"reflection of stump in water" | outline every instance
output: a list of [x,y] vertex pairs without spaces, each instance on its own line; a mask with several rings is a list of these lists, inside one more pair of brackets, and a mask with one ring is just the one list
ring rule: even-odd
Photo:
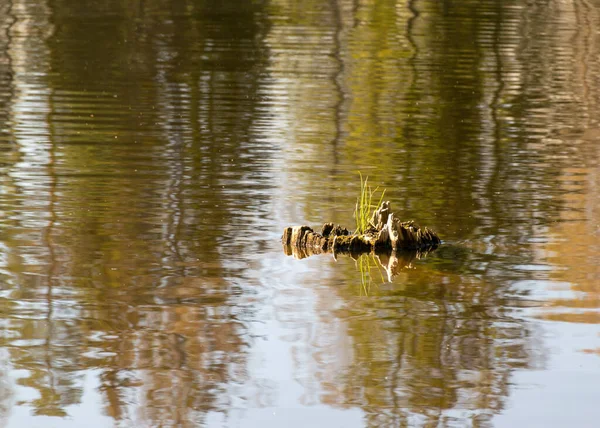
[[413,259],[420,258],[436,248],[441,242],[437,234],[425,227],[421,228],[412,221],[402,222],[390,212],[390,203],[386,201],[374,212],[369,223],[369,227],[364,234],[352,234],[345,228],[329,223],[324,224],[320,233],[316,232],[308,226],[301,226],[289,227],[285,229],[282,238],[285,254],[301,259],[313,255],[329,252],[333,253],[335,259],[339,253],[349,253],[353,256],[368,252],[375,252],[381,264],[388,274],[389,279],[396,274],[399,269],[409,266]]
[[391,282],[393,277],[399,274],[401,270],[408,268],[412,268],[412,262],[426,257],[429,253],[435,249],[435,247],[431,247],[426,250],[392,250],[375,252],[375,256],[379,263],[387,273],[388,281]]

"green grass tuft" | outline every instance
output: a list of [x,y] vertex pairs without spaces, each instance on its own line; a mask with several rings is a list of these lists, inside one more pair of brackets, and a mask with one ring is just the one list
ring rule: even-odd
[[356,221],[356,234],[363,234],[368,230],[371,225],[370,222],[373,212],[380,206],[385,194],[385,188],[381,193],[378,203],[374,205],[373,201],[380,187],[373,189],[368,185],[368,176],[363,180],[362,174],[359,172],[361,183],[361,188],[359,197],[357,199],[354,216]]

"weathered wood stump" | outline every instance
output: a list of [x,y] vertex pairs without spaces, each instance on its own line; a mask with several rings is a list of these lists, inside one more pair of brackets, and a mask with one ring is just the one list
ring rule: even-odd
[[351,234],[347,229],[332,223],[324,224],[320,233],[316,232],[308,226],[300,226],[288,227],[283,231],[282,241],[285,253],[300,258],[327,252],[339,253],[356,253],[383,250],[430,250],[438,246],[442,242],[436,233],[425,227],[421,228],[412,221],[403,222],[396,218],[390,209],[390,201],[385,201],[373,214],[367,231],[363,234]]

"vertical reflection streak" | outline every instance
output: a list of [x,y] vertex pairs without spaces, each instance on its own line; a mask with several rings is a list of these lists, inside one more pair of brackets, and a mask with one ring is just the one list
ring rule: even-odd
[[[17,21],[14,11],[14,0],[7,0],[5,4],[0,5],[0,14],[5,12],[4,16],[0,15],[0,22],[4,28],[3,34],[5,42],[1,44],[0,59],[7,66],[0,68],[0,78],[6,81],[6,87],[0,89],[0,95],[6,98],[0,103],[0,119],[5,118],[4,125],[0,131],[0,137],[7,139],[7,149],[0,152],[2,156],[0,170],[0,198],[2,202],[9,200],[9,191],[5,190],[8,186],[13,187],[11,181],[6,172],[10,170],[10,166],[20,154],[14,141],[14,130],[9,106],[14,102],[15,95],[14,90],[14,82],[13,62],[11,51],[13,42],[12,29]],[[5,426],[9,419],[15,399],[14,382],[11,378],[13,366],[10,349],[6,345],[10,342],[3,336],[0,340],[2,347],[0,354],[0,425]],[[0,257],[0,284],[3,290],[8,284],[9,280],[4,283],[9,262],[3,263],[8,259],[7,255],[11,249],[2,239],[0,243],[0,249],[3,253]],[[5,331],[14,328],[11,321],[4,318],[0,319],[2,327]],[[0,148],[4,149],[4,141],[0,141]],[[6,303],[2,301],[2,311],[4,312]],[[4,206],[0,206],[0,210],[4,210]],[[6,22],[2,23],[5,15]]]
[[[47,167],[48,180],[49,182],[48,208],[49,216],[48,223],[43,233],[43,240],[48,251],[48,256],[49,260],[46,279],[47,283],[47,335],[45,344],[46,350],[46,367],[50,376],[50,383],[53,394],[57,395],[55,386],[54,371],[51,355],[53,354],[54,316],[53,288],[57,274],[57,263],[55,246],[53,240],[53,235],[57,218],[57,185],[56,164],[57,160],[56,151],[56,144],[53,130],[52,113],[54,110],[54,104],[55,90],[49,87],[48,100],[49,108],[45,118],[48,125],[49,135],[49,159]],[[49,12],[48,23],[52,22],[51,16],[52,10],[47,0],[46,7]]]
[[47,249],[48,257],[48,262],[46,278],[47,286],[46,302],[47,306],[46,326],[47,330],[45,342],[45,355],[46,369],[50,380],[49,385],[54,396],[58,396],[56,389],[53,363],[52,362],[54,326],[54,313],[53,290],[55,279],[57,275],[57,264],[55,247],[52,238],[57,218],[56,208],[57,200],[57,180],[55,168],[56,160],[56,148],[52,133],[51,113],[53,109],[53,93],[51,89],[47,100],[50,107],[46,119],[50,130],[49,145],[49,159],[47,170],[49,183],[49,195],[48,206],[49,218],[48,223],[43,232],[43,241]]
[[[417,0],[408,0],[407,7],[411,14],[406,23],[405,37],[409,45],[412,49],[412,53],[408,59],[408,64],[410,68],[410,78],[407,91],[410,96],[410,102],[416,102],[419,98],[419,70],[418,66],[420,51],[417,41],[417,37],[413,33],[421,14],[417,7]],[[411,122],[409,115],[402,129],[403,136],[406,141],[411,141],[414,137],[414,128]],[[406,177],[410,177],[413,161],[413,156],[412,151],[408,150],[403,154],[406,160],[404,168]]]
[[341,40],[344,29],[343,19],[339,3],[340,0],[331,0],[331,6],[333,14],[334,29],[333,46],[334,51],[333,54],[337,64],[337,68],[332,75],[332,81],[334,85],[337,96],[337,100],[333,108],[334,112],[335,131],[331,141],[333,162],[332,163],[332,176],[335,176],[336,170],[339,162],[338,157],[338,148],[342,135],[343,109],[345,98],[345,93],[343,89],[343,83],[345,67],[342,52],[342,42]]
[[[17,18],[14,12],[14,0],[7,0],[7,16],[9,17],[5,32],[6,44],[7,72],[7,77],[11,80],[7,87],[9,102],[13,101],[15,97],[14,82],[14,68],[13,59],[11,53],[11,47],[13,43],[12,28],[17,23]],[[6,125],[11,131],[14,139],[13,121],[9,121]]]
[[492,158],[487,161],[488,165],[487,171],[482,171],[484,174],[489,171],[491,172],[487,185],[486,199],[489,203],[489,209],[485,209],[486,217],[490,218],[489,211],[497,212],[496,204],[496,200],[493,196],[494,189],[494,185],[499,179],[500,172],[499,161],[501,155],[502,133],[502,127],[499,112],[501,99],[505,86],[503,75],[503,65],[501,49],[502,25],[502,4],[496,10],[493,33],[492,48],[495,64],[494,76],[496,80],[496,87],[493,93],[489,106],[491,116],[493,124],[493,135],[492,148],[487,155]]
[[416,6],[417,0],[408,0],[407,6],[410,11],[412,15],[407,21],[406,30],[405,35],[407,40],[411,46],[413,50],[413,55],[409,58],[409,62],[413,70],[413,84],[417,76],[416,62],[419,53],[419,49],[417,44],[413,35],[414,26],[416,21],[419,17],[420,13]]
[[[582,86],[582,97],[586,106],[594,106],[593,110],[595,110],[595,102],[592,96],[592,92],[590,82],[590,76],[593,75],[593,67],[588,66],[595,63],[593,51],[590,46],[594,36],[591,30],[593,27],[591,20],[591,15],[593,10],[586,0],[573,0],[574,13],[577,24],[574,30],[573,43],[575,54],[574,56],[579,60],[575,63],[581,68],[581,74],[580,78]],[[588,115],[589,120],[594,120],[592,115]]]

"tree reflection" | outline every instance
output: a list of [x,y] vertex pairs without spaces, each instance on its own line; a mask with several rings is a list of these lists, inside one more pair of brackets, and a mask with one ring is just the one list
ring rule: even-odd
[[344,384],[342,396],[335,399],[338,405],[362,406],[369,416],[370,426],[409,426],[412,419],[424,417],[428,424],[448,422],[452,410],[459,410],[481,422],[489,421],[492,415],[503,409],[511,374],[515,368],[530,366],[529,343],[531,333],[521,322],[510,317],[510,312],[503,308],[510,304],[492,286],[473,281],[467,281],[460,275],[449,273],[420,272],[426,267],[420,266],[410,272],[410,282],[380,285],[370,300],[357,301],[352,295],[356,290],[349,289],[343,293],[352,303],[352,309],[345,308],[339,316],[348,320],[348,330],[354,341],[355,355],[353,363],[337,375]]
[[[26,161],[9,165],[14,192],[4,195],[8,217],[16,219],[11,235],[2,234],[2,245],[9,249],[1,271],[13,293],[5,303],[11,334],[2,340],[10,355],[10,364],[26,373],[18,385],[35,389],[40,397],[20,404],[31,406],[35,414],[66,416],[69,406],[83,401],[84,377],[92,367],[97,369],[107,414],[124,423],[134,420],[154,426],[198,426],[210,411],[221,411],[227,403],[226,383],[245,377],[245,329],[233,304],[239,289],[227,280],[240,268],[225,265],[219,243],[231,238],[239,224],[256,222],[270,196],[266,187],[253,187],[253,177],[262,173],[272,149],[258,141],[256,123],[260,122],[259,93],[266,55],[262,40],[266,30],[260,4],[146,1],[137,3],[51,0],[41,10],[17,1],[11,11],[13,20],[29,23],[2,52],[20,59],[10,72],[21,76],[15,84],[18,94],[27,94],[28,83],[44,89],[29,117],[15,121],[16,146],[23,149]],[[27,140],[31,117],[45,126],[35,142]],[[258,243],[241,239],[234,242],[225,250],[234,254]],[[49,32],[43,38],[31,40],[20,37],[41,28]],[[13,96],[3,111],[18,111],[19,100]],[[26,175],[28,164],[40,171],[36,182]],[[31,309],[11,308],[10,302],[21,302]],[[244,183],[243,191],[230,183]],[[27,193],[33,182],[37,191]]]
[[[368,293],[357,292],[354,269],[334,287],[313,287],[324,309],[317,317],[324,334],[338,327],[337,335],[317,334],[302,345],[315,346],[310,376],[319,382],[316,394],[322,404],[363,409],[370,426],[485,424],[504,407],[513,371],[543,364],[533,327],[514,314],[528,295],[512,285],[527,276],[514,267],[540,258],[529,238],[544,236],[550,228],[564,236],[588,234],[584,247],[593,248],[594,222],[556,227],[555,219],[571,220],[564,210],[596,210],[595,199],[573,203],[572,186],[554,186],[554,177],[572,177],[571,166],[597,155],[598,107],[597,13],[585,2],[450,2],[345,0],[293,2],[124,1],[85,1],[49,0],[43,4],[16,0],[0,5],[0,71],[0,181],[0,273],[3,322],[1,385],[7,384],[6,370],[18,371],[17,387],[33,393],[19,403],[38,415],[63,416],[83,401],[87,374],[97,375],[106,413],[123,425],[200,425],[211,411],[225,411],[232,403],[228,388],[246,377],[249,332],[240,315],[256,308],[237,305],[252,267],[242,253],[261,252],[272,230],[274,190],[283,189],[286,213],[349,224],[341,206],[353,207],[356,170],[365,170],[401,206],[403,218],[414,218],[440,232],[448,242],[423,264]],[[574,288],[594,297],[597,269],[577,270],[578,260],[555,257],[572,270],[555,278],[579,284]],[[1,391],[0,409],[9,409],[16,394]],[[593,194],[597,183],[590,178],[577,192]],[[554,302],[562,306],[598,306],[595,299],[577,303]],[[275,156],[285,168],[277,172],[271,162]],[[593,178],[595,159],[584,172]],[[546,248],[559,252],[564,243]]]
[[[296,165],[290,157],[291,175],[310,188],[314,183],[312,164],[323,158],[338,165],[329,176],[344,190],[357,170],[369,169],[370,178],[388,190],[389,197],[402,206],[403,216],[432,226],[446,241],[467,243],[469,249],[443,245],[430,265],[400,276],[390,285],[380,287],[366,299],[357,297],[357,277],[351,270],[345,281],[353,285],[338,293],[348,302],[336,317],[346,320],[353,351],[326,348],[339,359],[352,351],[352,362],[340,368],[335,375],[326,363],[314,370],[325,391],[321,400],[332,405],[363,407],[371,426],[445,425],[468,420],[475,425],[485,425],[503,408],[513,370],[541,365],[545,359],[536,352],[534,328],[513,316],[514,306],[528,301],[527,293],[513,288],[512,284],[531,275],[514,269],[514,265],[536,263],[539,247],[530,242],[541,237],[568,206],[556,198],[555,178],[572,166],[571,147],[552,138],[553,133],[563,133],[562,127],[577,124],[588,130],[588,118],[597,116],[597,83],[574,63],[598,66],[598,61],[588,59],[595,42],[588,34],[598,21],[585,2],[550,2],[550,7],[520,2],[409,2],[408,7],[387,1],[337,1],[329,10],[320,8],[321,20],[308,22],[302,13],[290,13],[292,22],[311,35],[326,34],[334,22],[337,39],[305,44],[318,59],[326,45],[342,65],[335,77],[336,87],[345,89],[348,99],[330,118],[342,132],[342,152],[330,157],[324,145],[314,144],[311,134],[300,128],[293,137],[303,148],[304,162]],[[312,219],[315,202],[314,192],[307,192],[305,218]],[[353,192],[336,193],[338,204],[352,207]],[[297,95],[299,104],[308,104],[319,98],[307,91]],[[334,95],[330,83],[321,79],[318,90]],[[319,218],[336,219],[335,214],[321,213]],[[287,33],[283,23],[273,34]],[[275,50],[282,40],[269,40]],[[325,360],[317,349],[315,361]],[[324,294],[323,306],[332,299]],[[332,132],[324,125],[322,135]],[[291,61],[297,52],[289,51]]]

